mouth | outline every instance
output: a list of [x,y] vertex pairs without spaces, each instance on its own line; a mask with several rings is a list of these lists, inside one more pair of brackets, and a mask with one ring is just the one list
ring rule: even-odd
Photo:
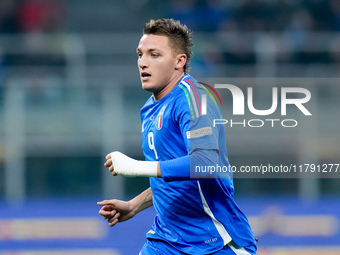
[[152,75],[146,72],[142,72],[141,74],[141,78],[143,82],[144,81],[148,80],[151,76]]

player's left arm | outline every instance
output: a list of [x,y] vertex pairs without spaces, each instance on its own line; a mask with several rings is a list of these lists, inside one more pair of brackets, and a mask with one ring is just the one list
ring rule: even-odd
[[[132,177],[138,176],[153,177],[157,177],[162,178],[166,181],[170,181],[192,179],[191,172],[194,171],[196,166],[213,166],[217,164],[218,160],[218,151],[214,150],[195,150],[189,155],[170,160],[162,161],[142,161],[133,159],[120,152],[116,151],[111,153],[106,156],[106,160],[104,166],[109,167],[109,171],[114,175],[120,175]],[[208,176],[200,176],[204,178]]]

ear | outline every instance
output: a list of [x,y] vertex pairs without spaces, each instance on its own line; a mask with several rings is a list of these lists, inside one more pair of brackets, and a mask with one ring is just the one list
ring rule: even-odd
[[187,61],[187,57],[186,54],[178,54],[176,57],[176,62],[175,69],[177,70],[183,68]]

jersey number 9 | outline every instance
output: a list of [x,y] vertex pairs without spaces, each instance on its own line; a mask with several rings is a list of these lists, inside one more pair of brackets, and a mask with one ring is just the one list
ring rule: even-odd
[[148,135],[148,144],[150,149],[154,151],[155,155],[155,158],[158,159],[158,157],[156,149],[154,145],[154,136],[153,132],[149,132]]

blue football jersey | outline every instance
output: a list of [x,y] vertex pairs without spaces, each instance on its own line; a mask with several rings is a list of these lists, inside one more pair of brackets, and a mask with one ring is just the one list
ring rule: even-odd
[[[189,254],[207,254],[219,250],[232,240],[240,247],[255,245],[253,234],[246,217],[237,206],[233,198],[234,190],[232,177],[226,178],[191,178],[189,174],[186,180],[169,181],[162,178],[150,178],[150,184],[153,195],[153,202],[157,215],[151,229],[147,234],[147,238],[161,239],[169,243],[180,251]],[[223,166],[229,166],[225,137],[225,130],[223,125],[213,126],[213,119],[221,119],[220,110],[205,87],[199,83],[189,75],[185,74],[174,89],[161,100],[155,101],[150,97],[141,110],[142,132],[142,146],[146,161],[165,161],[189,155],[196,150],[216,150],[218,154],[218,165]],[[187,168],[182,171],[189,171]]]

